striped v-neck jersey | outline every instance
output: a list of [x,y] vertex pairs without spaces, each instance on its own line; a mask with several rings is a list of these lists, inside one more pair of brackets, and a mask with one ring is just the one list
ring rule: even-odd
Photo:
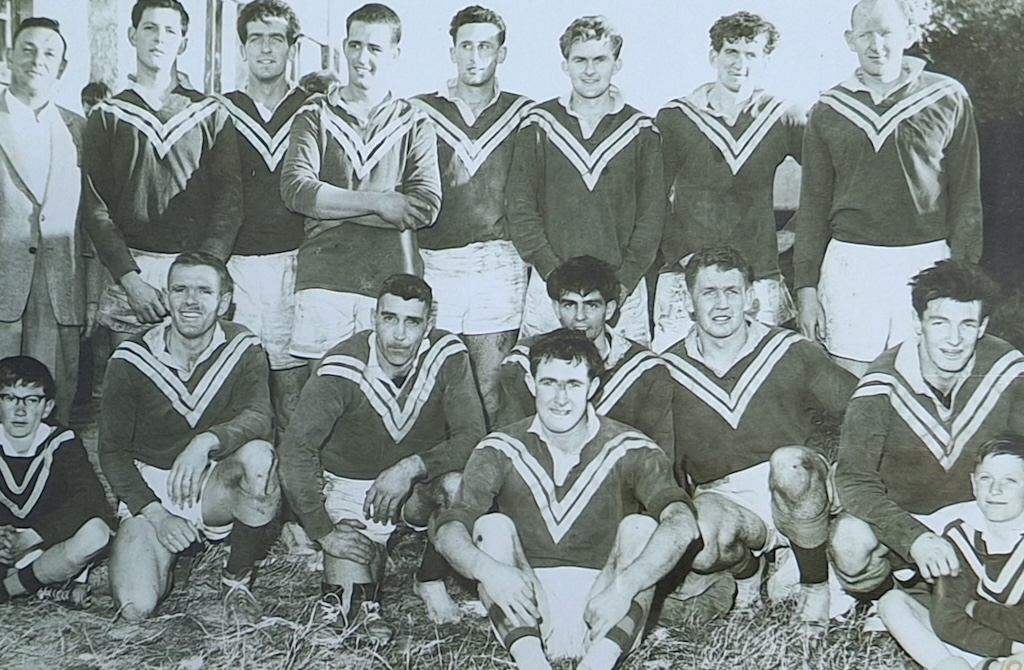
[[86,186],[83,190],[84,221],[100,257],[115,278],[138,269],[128,249],[170,253],[201,248],[227,260],[242,220],[240,175],[235,133],[221,132],[229,122],[227,112],[217,99],[178,85],[159,110],[155,110],[131,87],[98,104],[89,117],[84,135],[83,158]]
[[562,99],[554,99],[535,105],[524,119],[517,137],[507,187],[507,212],[510,235],[521,256],[545,278],[559,265],[573,256],[591,255],[613,265],[620,282],[631,292],[653,262],[663,232],[666,200],[660,137],[652,119],[627,104],[602,118],[590,136],[584,136],[579,119],[570,112]]
[[954,390],[949,410],[934,397],[921,378],[916,342],[908,342],[885,352],[871,365],[854,392],[842,428],[836,477],[837,489],[844,509],[870,523],[883,543],[908,558],[910,545],[926,529],[909,514],[929,514],[944,506],[973,498],[970,479],[979,445],[1005,431],[1024,432],[1024,356],[1005,342],[987,335],[978,342],[972,367]]
[[610,418],[593,416],[601,424],[579,454],[579,462],[557,483],[550,449],[531,426],[535,418],[528,417],[485,437],[474,449],[465,468],[459,497],[453,508],[438,515],[437,527],[451,521],[461,523],[471,532],[476,519],[490,511],[496,502],[497,511],[514,521],[527,561],[534,568],[569,566],[602,569],[614,544],[619,522],[629,514],[644,512],[656,519],[671,502],[690,502],[686,493],[673,479],[670,458],[646,436]]
[[501,91],[497,97],[470,122],[462,114],[457,103],[445,95],[435,93],[418,96],[412,100],[431,119],[437,134],[437,146],[443,193],[441,208],[435,225],[419,231],[420,246],[426,249],[442,249],[462,247],[473,243],[509,239],[505,213],[505,190],[516,132],[533,103],[523,95]]
[[947,239],[954,257],[976,261],[981,254],[982,218],[979,179],[979,153],[972,106],[964,87],[950,77],[922,70],[923,62],[907,58],[908,81],[879,102],[854,78],[825,91],[810,113],[804,139],[802,181],[794,262],[796,287],[816,286],[828,239],[877,246],[906,246]]
[[99,451],[101,467],[115,495],[135,513],[157,499],[132,463],[136,460],[163,469],[170,469],[177,457],[195,436],[201,433],[211,433],[219,439],[219,449],[210,456],[220,460],[251,440],[271,438],[271,412],[268,386],[269,368],[265,353],[258,339],[242,326],[229,322],[219,322],[218,336],[198,359],[190,373],[185,374],[169,362],[165,342],[166,323],[134,336],[116,348],[108,363],[100,418]]
[[[281,192],[287,207],[304,215],[310,224],[327,219],[316,207],[318,192],[325,187],[367,192],[399,192],[416,200],[428,214],[429,224],[433,224],[441,202],[441,188],[434,129],[424,113],[405,100],[390,97],[373,108],[367,118],[362,117],[334,92],[330,97],[314,94],[295,116],[282,170]],[[316,288],[373,296],[386,277],[403,271],[401,240],[398,230],[378,217],[365,217],[383,228],[360,225],[353,220],[335,220],[343,224],[304,239],[299,249],[296,290]]]
[[761,338],[720,377],[695,355],[695,332],[663,354],[670,376],[676,383],[673,396],[673,411],[677,476],[688,476],[696,484],[702,484],[768,461],[773,451],[779,447],[805,444],[814,431],[813,416],[817,411],[843,412],[856,382],[854,377],[834,364],[821,347],[786,329],[762,326],[750,330]]
[[657,114],[657,125],[662,134],[666,184],[671,198],[670,211],[662,243],[667,266],[673,266],[682,258],[703,248],[726,245],[736,247],[751,264],[758,279],[777,276],[779,272],[774,211],[773,188],[776,169],[790,155],[799,161],[805,122],[805,112],[782,99],[766,93],[756,93],[731,124],[698,102],[706,98],[706,85],[692,95],[669,102]]
[[485,432],[482,406],[473,378],[466,346],[456,335],[434,329],[424,338],[410,371],[399,387],[377,363],[375,333],[366,330],[329,350],[315,368],[303,391],[280,448],[281,474],[287,496],[307,531],[315,538],[328,534],[334,526],[324,509],[322,471],[350,479],[371,480],[406,457],[419,455],[425,464],[428,479],[463,467],[470,451]]
[[230,115],[238,149],[242,190],[243,222],[236,239],[233,251],[234,255],[257,255],[272,254],[297,249],[303,238],[303,216],[290,210],[285,206],[280,193],[280,168],[286,151],[293,118],[309,96],[301,89],[295,88],[279,102],[269,119],[264,119],[252,98],[243,91],[235,91],[224,95],[224,105]]

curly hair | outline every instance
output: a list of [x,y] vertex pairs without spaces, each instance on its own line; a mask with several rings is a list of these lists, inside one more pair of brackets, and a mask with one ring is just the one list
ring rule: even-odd
[[943,260],[915,275],[910,281],[913,309],[921,317],[931,301],[944,298],[964,303],[977,301],[981,302],[981,317],[984,318],[991,314],[999,297],[999,287],[979,265],[961,260]]
[[608,39],[611,43],[614,57],[618,59],[624,39],[603,15],[594,15],[581,17],[575,20],[568,26],[559,39],[559,45],[563,58],[568,58],[571,46],[579,42]]
[[449,32],[454,44],[459,27],[469,24],[491,24],[498,28],[497,38],[499,47],[504,44],[506,36],[506,25],[501,16],[494,11],[477,5],[473,5],[465,8],[456,13],[450,24]]
[[289,45],[295,43],[301,31],[300,23],[293,9],[287,4],[281,0],[254,0],[242,8],[238,14],[236,28],[240,41],[244,44],[248,38],[247,29],[249,22],[263,21],[274,18],[283,19],[287,24],[286,37]]
[[709,32],[711,44],[714,51],[719,52],[726,42],[735,42],[739,40],[752,41],[762,34],[766,36],[764,51],[765,55],[772,54],[780,39],[780,34],[773,24],[760,16],[746,11],[741,11],[720,18],[713,24]]

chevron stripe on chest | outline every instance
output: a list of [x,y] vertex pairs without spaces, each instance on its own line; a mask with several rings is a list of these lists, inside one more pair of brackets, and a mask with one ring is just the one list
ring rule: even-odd
[[[60,446],[74,439],[72,431],[66,431],[49,440],[38,454],[34,457],[22,478],[19,482],[5,459],[0,458],[0,478],[2,482],[0,489],[0,502],[13,514],[20,519],[24,519],[32,512],[48,482],[55,453]],[[28,496],[24,495],[28,490]]]
[[173,147],[181,138],[216,112],[219,103],[214,98],[206,98],[190,104],[164,122],[152,112],[126,101],[115,99],[102,102],[100,107],[120,121],[128,124],[144,135],[159,158],[164,159]]
[[607,415],[639,379],[649,370],[664,365],[662,359],[650,351],[642,350],[618,366],[611,375],[606,378],[602,386],[601,395],[594,403],[596,412],[600,415]]
[[295,114],[288,117],[277,131],[271,134],[261,119],[254,118],[241,108],[225,97],[223,103],[231,118],[237,131],[262,158],[270,172],[274,172],[287,150],[290,131]]
[[132,365],[148,378],[167,399],[178,414],[194,429],[201,421],[203,416],[249,348],[259,344],[259,340],[252,333],[238,333],[223,346],[213,359],[210,366],[197,381],[193,390],[189,389],[176,372],[158,359],[145,345],[130,341],[123,344],[112,354],[111,359],[120,359]]
[[663,353],[663,359],[673,379],[713,410],[735,430],[741,422],[748,406],[789,348],[801,340],[795,333],[782,331],[770,337],[740,376],[730,391],[720,386],[718,380],[688,360],[674,353]]
[[432,395],[442,368],[449,357],[467,351],[465,345],[458,337],[449,334],[442,337],[430,347],[420,360],[415,370],[406,381],[402,388],[412,385],[403,402],[400,398],[401,390],[382,376],[370,373],[365,362],[353,356],[341,354],[326,357],[316,372],[318,376],[333,376],[347,379],[355,384],[381,419],[386,430],[396,444],[404,440],[415,425],[424,407]]
[[381,125],[372,120],[363,131],[354,127],[345,119],[329,109],[322,111],[321,115],[326,131],[341,147],[356,176],[360,181],[364,180],[397,143],[410,133],[413,127],[414,113],[411,108],[391,116]]
[[659,449],[648,438],[637,432],[627,432],[618,435],[606,442],[598,453],[583,469],[561,496],[551,475],[522,442],[502,433],[491,434],[478,445],[477,449],[491,448],[497,450],[508,458],[516,473],[528,488],[538,511],[551,538],[557,545],[570,530],[612,473],[616,465],[632,451],[639,449]]
[[[439,138],[453,149],[471,177],[475,174],[495,149],[499,146],[518,128],[531,104],[527,98],[519,98],[508,107],[504,112],[476,137],[472,137],[459,125],[433,106],[421,100],[413,100],[414,104],[425,112],[433,123]],[[480,131],[475,125],[471,130]],[[480,123],[479,116],[476,123]]]
[[948,421],[936,416],[934,403],[923,403],[915,393],[907,387],[903,379],[894,375],[880,372],[871,373],[862,378],[852,397],[856,398],[877,395],[886,395],[893,410],[925,445],[943,468],[948,471],[954,467],[966,446],[979,430],[993,410],[1003,393],[1019,376],[1024,375],[1024,357],[1018,351],[1010,351],[1001,357],[982,378],[959,412]]
[[958,548],[968,567],[978,580],[976,592],[979,596],[991,602],[1009,606],[1017,606],[1024,598],[1024,538],[1017,543],[1004,566],[995,577],[990,577],[985,565],[979,557],[981,552],[975,543],[976,532],[959,524],[947,531],[947,536]]
[[948,81],[937,81],[903,98],[880,113],[845,90],[840,88],[830,90],[821,95],[820,101],[840,114],[864,132],[876,153],[881,150],[886,141],[898,128],[901,123],[957,91],[955,84]]
[[546,110],[535,108],[524,118],[523,125],[536,125],[545,135],[554,147],[558,149],[577,170],[588,190],[593,191],[606,167],[617,156],[637,137],[644,128],[653,128],[653,120],[639,113],[633,114],[616,128],[590,152],[573,133]]
[[667,106],[680,110],[694,125],[701,134],[718,149],[733,175],[737,174],[785,112],[784,100],[774,99],[752,119],[750,123],[737,137],[733,133],[733,128],[727,125],[723,119],[714,115],[708,114],[696,108],[687,101],[674,101]]

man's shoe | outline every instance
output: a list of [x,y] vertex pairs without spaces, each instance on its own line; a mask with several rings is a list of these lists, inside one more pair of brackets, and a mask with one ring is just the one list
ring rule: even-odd
[[379,601],[367,600],[353,604],[351,616],[347,615],[339,595],[334,593],[323,594],[318,604],[322,622],[328,627],[340,634],[364,636],[376,645],[386,645],[395,637],[395,628],[383,618]]
[[764,555],[758,558],[758,566],[754,575],[746,578],[735,578],[736,588],[735,609],[739,611],[748,611],[754,609],[760,604],[761,598],[761,585],[764,572],[765,560]]
[[59,604],[70,609],[79,610],[86,609],[91,603],[91,590],[88,584],[71,581],[65,584],[46,586],[36,591],[35,597],[40,600]]
[[247,624],[254,624],[262,618],[262,609],[251,591],[255,572],[250,567],[240,575],[234,575],[222,570],[221,580],[223,597],[222,602],[229,621],[242,625]]
[[800,584],[797,602],[797,606],[794,616],[796,622],[800,625],[803,638],[810,644],[817,644],[822,641],[827,631],[829,619],[830,597],[830,588],[827,582],[813,584]]

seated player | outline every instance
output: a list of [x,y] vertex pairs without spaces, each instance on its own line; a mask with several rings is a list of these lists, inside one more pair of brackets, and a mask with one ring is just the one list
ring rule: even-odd
[[800,575],[800,603],[797,616],[813,633],[823,632],[829,613],[826,546],[830,506],[826,483],[829,465],[820,453],[804,446],[814,432],[813,409],[842,413],[856,383],[854,377],[831,362],[823,350],[794,332],[762,324],[748,317],[754,300],[752,268],[734,248],[722,247],[699,250],[685,266],[686,306],[695,323],[686,337],[663,355],[672,378],[679,384],[672,393],[677,476],[690,478],[696,486],[695,504],[704,546],[694,559],[693,570],[699,574],[729,570],[737,579],[736,606],[749,608],[759,595],[763,553],[781,546],[791,545]]
[[[400,521],[423,529],[436,509],[449,504],[458,486],[458,472],[485,431],[482,403],[476,390],[466,346],[457,336],[433,328],[431,288],[420,278],[400,273],[386,279],[380,288],[373,316],[374,327],[332,348],[318,364],[303,391],[280,449],[282,481],[287,498],[307,533],[324,549],[323,601],[326,618],[340,626],[360,626],[373,641],[386,644],[394,633],[380,613],[380,587],[384,574],[385,545]],[[430,544],[417,574],[416,591],[425,602],[430,619],[437,623],[458,621],[459,611],[445,589],[446,566]]]
[[938,535],[944,527],[925,518],[942,507],[972,499],[970,478],[979,445],[1004,432],[1024,433],[1024,356],[1002,340],[985,334],[997,287],[977,265],[964,261],[941,261],[912,278],[912,299],[916,337],[883,353],[871,365],[854,392],[842,427],[835,482],[843,513],[833,521],[830,554],[838,577],[850,594],[863,600],[873,600],[893,586],[892,570],[914,567],[926,581],[957,573],[959,564],[953,546]]
[[101,485],[89,461],[81,441],[74,432],[47,421],[55,407],[56,387],[50,371],[38,360],[24,355],[0,359],[0,467],[3,471],[0,486],[0,602],[39,591],[46,585],[63,583],[79,575],[108,544],[112,517]]
[[[614,269],[607,263],[590,256],[579,256],[564,262],[548,276],[546,288],[562,327],[583,332],[596,346],[603,362],[597,390],[592,402],[599,415],[606,416],[636,428],[651,438],[670,455],[673,449],[672,420],[670,408],[672,385],[662,361],[646,347],[627,339],[607,325],[618,306],[619,284]],[[500,400],[496,425],[503,426],[535,413],[535,399],[528,386],[530,346],[537,338],[529,338],[518,343],[502,363],[500,375]]]
[[[598,416],[590,402],[597,390],[601,359],[596,347],[584,334],[561,329],[540,337],[531,348],[529,384],[536,397],[536,413],[487,436],[469,456],[455,507],[440,514],[436,522],[436,547],[460,573],[477,582],[496,634],[521,669],[550,669],[549,659],[583,658],[577,668],[612,668],[640,643],[656,583],[673,568],[699,534],[686,492],[673,481],[671,460],[652,440],[621,423]],[[488,513],[496,503],[497,513]]]
[[257,619],[260,609],[251,592],[256,563],[264,557],[271,541],[267,527],[275,517],[280,500],[275,453],[270,443],[271,425],[267,357],[257,338],[241,326],[219,319],[230,306],[233,285],[224,263],[204,252],[186,252],[174,259],[167,278],[170,319],[122,343],[112,355],[105,375],[99,437],[100,465],[119,503],[122,522],[111,552],[110,581],[115,603],[124,617],[131,621],[147,618],[172,588],[172,570],[179,555],[197,541],[230,539],[230,554],[222,575],[225,610],[240,622]]
[[1024,436],[1006,432],[979,447],[971,476],[974,501],[955,504],[937,511],[936,516],[952,519],[942,535],[956,547],[960,565],[960,575],[939,578],[939,586],[932,593],[895,589],[888,592],[879,600],[878,611],[887,628],[914,660],[928,670],[969,670],[979,659],[976,655],[999,658],[1024,651],[1024,588],[1020,568],[1024,552]]

